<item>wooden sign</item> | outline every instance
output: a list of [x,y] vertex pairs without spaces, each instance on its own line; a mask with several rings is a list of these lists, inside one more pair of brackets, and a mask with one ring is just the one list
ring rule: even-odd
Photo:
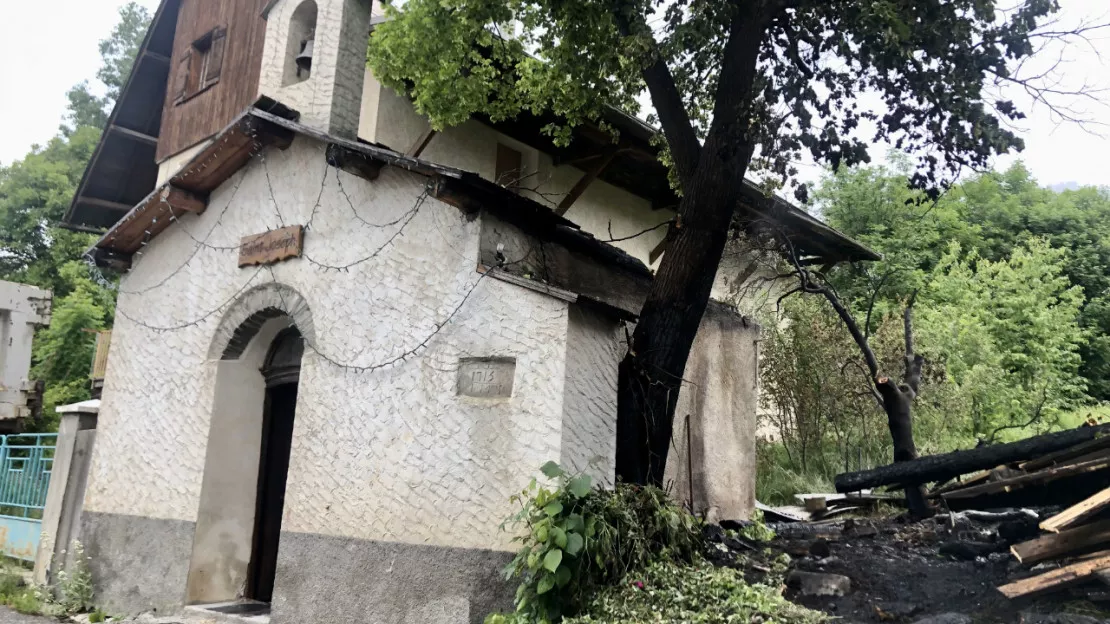
[[238,263],[239,267],[274,263],[291,258],[300,257],[302,252],[304,231],[302,225],[294,225],[273,230],[260,234],[246,236],[241,239]]

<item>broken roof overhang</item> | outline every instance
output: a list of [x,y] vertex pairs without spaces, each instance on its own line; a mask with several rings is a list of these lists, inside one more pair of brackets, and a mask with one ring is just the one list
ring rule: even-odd
[[180,0],[163,0],[156,12],[137,54],[132,70],[109,117],[107,125],[95,149],[62,222],[63,226],[76,230],[98,232],[112,226],[155,186],[159,170],[155,154],[161,123]]
[[[667,167],[659,161],[659,150],[653,143],[657,130],[638,118],[614,107],[609,107],[603,121],[620,131],[620,143],[614,145],[614,137],[596,125],[584,125],[572,129],[573,140],[569,146],[557,146],[543,130],[544,126],[559,120],[553,116],[538,116],[524,111],[514,120],[499,122],[483,121],[504,134],[547,153],[551,154],[556,165],[571,165],[583,169],[618,145],[617,152],[596,178],[650,200],[654,209],[676,209],[680,200],[670,185]],[[775,195],[768,195],[754,183],[746,180],[742,193],[747,214],[737,214],[741,219],[751,222],[759,220],[786,229],[799,255],[820,264],[845,261],[880,260],[881,255],[821,221],[802,209]]]
[[635,275],[650,279],[652,273],[643,263],[616,247],[595,238],[570,221],[554,213],[550,208],[472,173],[408,157],[385,147],[336,137],[295,122],[296,112],[264,97],[213,138],[212,142],[169,180],[149,194],[102,236],[89,252],[97,263],[108,268],[127,269],[131,255],[171,225],[178,215],[188,212],[203,213],[209,194],[242,168],[256,152],[269,146],[286,148],[297,134],[326,143],[329,164],[347,169],[372,170],[386,165],[400,168],[427,177],[429,190],[433,196],[468,213],[486,210],[529,233],[564,246],[568,249]]

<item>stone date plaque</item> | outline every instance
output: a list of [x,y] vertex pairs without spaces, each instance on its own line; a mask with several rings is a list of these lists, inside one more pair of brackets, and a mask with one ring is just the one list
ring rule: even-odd
[[493,357],[485,358],[464,358],[460,359],[458,370],[457,395],[483,398],[506,398],[511,397],[515,372],[515,358]]

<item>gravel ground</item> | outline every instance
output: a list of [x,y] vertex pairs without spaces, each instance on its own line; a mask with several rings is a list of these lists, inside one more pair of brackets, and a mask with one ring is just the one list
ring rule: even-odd
[[36,624],[55,623],[59,621],[48,617],[24,615],[11,610],[9,608],[0,606],[0,624]]

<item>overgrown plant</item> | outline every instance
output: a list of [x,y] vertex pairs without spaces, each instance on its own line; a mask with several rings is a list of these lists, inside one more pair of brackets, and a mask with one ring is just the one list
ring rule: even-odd
[[525,527],[518,539],[523,547],[506,569],[507,577],[521,579],[516,596],[516,613],[508,615],[495,614],[486,619],[487,624],[507,624],[511,622],[552,623],[579,612],[600,589],[621,582],[629,572],[643,569],[656,560],[689,562],[694,560],[702,545],[700,522],[673,503],[664,491],[656,487],[621,484],[612,490],[595,488],[589,475],[570,475],[555,462],[549,462],[540,469],[551,481],[550,487],[534,480],[512,500],[522,508],[507,521],[508,525]]
[[78,613],[90,611],[94,608],[92,576],[89,565],[89,558],[86,554],[80,541],[74,540],[71,545],[72,553],[72,559],[68,570],[62,569],[57,574],[58,582],[57,586],[58,594],[56,602],[66,613]]

